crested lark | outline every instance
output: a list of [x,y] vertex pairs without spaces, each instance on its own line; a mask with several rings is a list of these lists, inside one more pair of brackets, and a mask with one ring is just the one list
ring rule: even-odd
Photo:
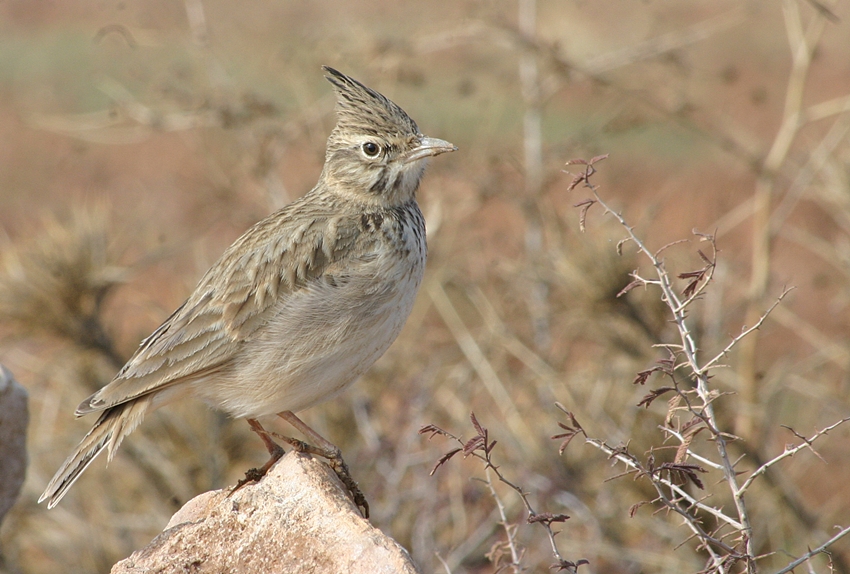
[[307,194],[253,226],[230,246],[200,281],[185,303],[148,337],[111,382],[80,404],[75,414],[100,413],[93,427],[57,472],[40,498],[52,509],[103,448],[110,461],[121,442],[152,410],[187,396],[195,396],[233,416],[246,418],[264,441],[273,458],[239,485],[258,479],[283,453],[255,419],[265,415],[278,414],[319,444],[315,447],[281,436],[299,449],[327,456],[368,514],[366,503],[348,475],[338,449],[307,427],[294,413],[336,396],[368,369],[395,340],[410,312],[423,275],[426,256],[425,223],[415,198],[428,157],[457,149],[451,143],[423,136],[415,123],[401,108],[377,92],[331,68],[324,68],[337,93],[337,124],[328,139],[324,168],[316,186]]

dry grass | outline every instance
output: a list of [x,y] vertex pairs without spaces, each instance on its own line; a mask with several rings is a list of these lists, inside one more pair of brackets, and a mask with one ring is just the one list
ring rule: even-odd
[[[496,556],[512,558],[506,532],[526,569],[545,572],[554,559],[549,539],[511,490],[492,480],[508,529],[487,484],[481,464],[457,459],[427,475],[449,446],[417,434],[428,423],[471,439],[470,411],[498,442],[491,455],[506,478],[524,489],[535,512],[570,515],[555,540],[563,558],[590,560],[579,572],[698,572],[709,559],[676,514],[645,505],[629,518],[632,505],[658,496],[650,482],[608,479],[623,470],[597,449],[575,443],[558,456],[559,402],[576,415],[588,435],[662,462],[674,461],[678,442],[659,439],[667,412],[666,397],[645,408],[636,405],[649,390],[631,385],[636,375],[667,355],[653,344],[674,342],[679,334],[656,290],[637,288],[617,298],[635,269],[648,269],[631,241],[618,248],[624,229],[592,207],[580,232],[582,194],[561,171],[566,159],[610,153],[598,180],[602,194],[653,251],[696,230],[713,233],[719,250],[713,281],[687,315],[702,357],[713,357],[789,285],[797,287],[763,324],[747,353],[728,355],[729,368],[714,371],[716,425],[747,440],[730,442],[730,457],[750,472],[799,441],[783,424],[806,436],[848,415],[850,202],[845,12],[837,5],[838,24],[815,2],[691,2],[537,3],[537,35],[519,24],[517,3],[271,3],[236,9],[234,3],[192,1],[181,5],[3,4],[0,12],[0,221],[6,234],[0,290],[0,358],[29,389],[32,403],[31,466],[23,497],[2,526],[2,549],[12,572],[102,572],[156,535],[176,507],[201,491],[234,483],[246,468],[264,460],[263,448],[245,425],[190,403],[155,414],[127,440],[108,469],[96,463],[54,511],[34,504],[46,481],[88,427],[72,419],[73,408],[178,304],[222,249],[254,220],[309,188],[318,176],[333,103],[318,66],[329,63],[380,89],[410,112],[425,132],[460,145],[460,152],[433,164],[421,194],[429,228],[429,268],[416,307],[401,337],[369,374],[340,399],[304,413],[307,421],[339,444],[370,502],[373,522],[408,547],[425,572],[493,573]],[[773,573],[849,524],[847,428],[818,439],[819,458],[805,451],[772,467],[747,493],[754,553],[771,555],[758,564]],[[665,264],[679,272],[701,268],[694,243],[665,250]],[[731,509],[732,499],[718,490],[722,473],[714,470],[701,479],[714,495],[707,503]],[[836,572],[850,564],[846,539],[832,547]],[[698,455],[717,452],[701,433],[691,446]],[[813,560],[813,571],[828,572],[826,557]]]

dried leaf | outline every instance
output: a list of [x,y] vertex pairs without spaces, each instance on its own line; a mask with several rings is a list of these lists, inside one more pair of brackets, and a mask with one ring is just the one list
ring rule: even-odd
[[442,456],[437,462],[428,475],[433,476],[438,468],[450,460],[457,453],[463,450],[460,448],[455,448]]
[[630,291],[636,287],[643,285],[643,280],[635,279],[627,285],[619,292],[615,295],[618,298],[626,294]]
[[581,207],[580,215],[579,220],[580,225],[580,229],[583,233],[585,230],[585,225],[587,214],[589,210],[596,202],[595,200],[591,199],[587,199],[573,206],[575,207]]
[[639,407],[643,406],[648,408],[654,400],[666,393],[671,391],[675,391],[675,387],[662,387],[651,391],[645,396],[641,400],[637,405]]
[[630,518],[633,518],[636,513],[639,509],[641,507],[644,505],[650,503],[647,501],[641,501],[631,506],[628,512]]
[[580,174],[579,175],[575,175],[568,186],[568,191],[574,190],[581,182],[586,181],[586,174]]
[[607,154],[604,155],[596,156],[589,161],[579,158],[570,160],[566,162],[566,166],[575,165],[582,165],[586,167],[583,172],[574,176],[568,187],[569,192],[573,190],[581,183],[584,182],[588,187],[595,188],[595,186],[590,185],[589,178],[596,173],[596,169],[593,166],[594,163],[601,161],[607,158]]
[[565,412],[570,419],[572,425],[576,428],[583,432],[584,432],[583,428],[578,422],[576,418],[572,412]]
[[447,432],[433,424],[429,424],[422,427],[418,432],[418,434],[425,434],[429,433],[432,435],[428,438],[430,439],[437,435],[450,436]]
[[677,277],[681,279],[694,278],[700,278],[700,279],[704,276],[706,272],[706,268],[696,271],[680,273]]
[[674,359],[671,358],[667,359],[660,359],[655,362],[666,375],[672,376],[676,365]]
[[552,436],[551,438],[556,440],[562,438],[566,439],[562,441],[558,448],[559,455],[563,455],[563,453],[567,448],[570,443],[575,436],[577,436],[578,432],[571,432]]
[[469,456],[475,451],[482,448],[486,445],[485,441],[485,437],[481,435],[477,435],[465,443],[462,449],[465,457]]
[[657,471],[652,471],[651,474],[667,472],[671,480],[681,482],[689,480],[699,489],[704,490],[704,485],[697,475],[697,472],[707,473],[707,470],[700,466],[695,464],[677,463],[664,463],[658,467]]
[[488,431],[481,426],[473,412],[470,412],[470,418],[472,423],[477,432],[481,435],[486,435]]
[[694,280],[687,285],[683,291],[683,296],[687,298],[692,296],[696,290],[699,284],[699,280]]
[[665,418],[665,425],[670,426],[673,419],[674,414],[680,405],[682,401],[682,396],[679,392],[672,397],[667,401],[668,409],[667,414]]
[[704,424],[704,420],[700,418],[695,416],[681,427],[680,434],[694,436],[706,428],[700,425]]
[[684,463],[687,459],[687,454],[694,435],[685,435],[683,442],[679,446],[675,455],[674,462],[678,464]]
[[635,378],[632,382],[633,385],[644,385],[653,372],[664,370],[660,366],[656,366],[649,369],[642,371],[638,372]]
[[583,429],[571,412],[565,410],[562,405],[556,402],[556,406],[570,418],[570,425],[558,422],[558,426],[562,429],[568,432],[555,435],[551,437],[553,440],[564,439],[559,447],[559,454],[562,455],[573,438],[579,434],[585,434]]

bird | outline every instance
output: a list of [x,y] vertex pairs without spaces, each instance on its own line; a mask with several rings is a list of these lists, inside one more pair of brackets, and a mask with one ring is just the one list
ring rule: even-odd
[[[327,457],[367,516],[369,510],[338,449],[294,414],[338,395],[369,369],[397,337],[409,314],[423,277],[427,254],[425,221],[416,198],[428,158],[458,149],[448,141],[424,136],[409,115],[387,97],[329,66],[322,66],[336,93],[336,124],[328,137],[324,164],[317,184],[306,194],[255,224],[234,242],[202,277],[192,293],[139,347],[111,381],[80,404],[75,415],[99,414],[95,424],[52,478],[39,500],[52,509],[103,450],[110,462],[121,443],[150,413],[174,401],[194,397],[236,418],[244,418],[263,440],[272,458],[262,467],[249,471],[237,487],[260,478],[284,452],[271,437],[281,438],[299,450]],[[257,418],[278,414],[308,437],[313,445],[264,430]]]

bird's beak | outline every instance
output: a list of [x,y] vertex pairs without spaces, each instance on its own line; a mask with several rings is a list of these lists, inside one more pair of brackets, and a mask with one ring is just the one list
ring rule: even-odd
[[420,141],[418,146],[405,154],[402,161],[406,164],[428,157],[435,156],[443,153],[456,151],[458,148],[454,145],[446,141],[435,138],[423,137]]

